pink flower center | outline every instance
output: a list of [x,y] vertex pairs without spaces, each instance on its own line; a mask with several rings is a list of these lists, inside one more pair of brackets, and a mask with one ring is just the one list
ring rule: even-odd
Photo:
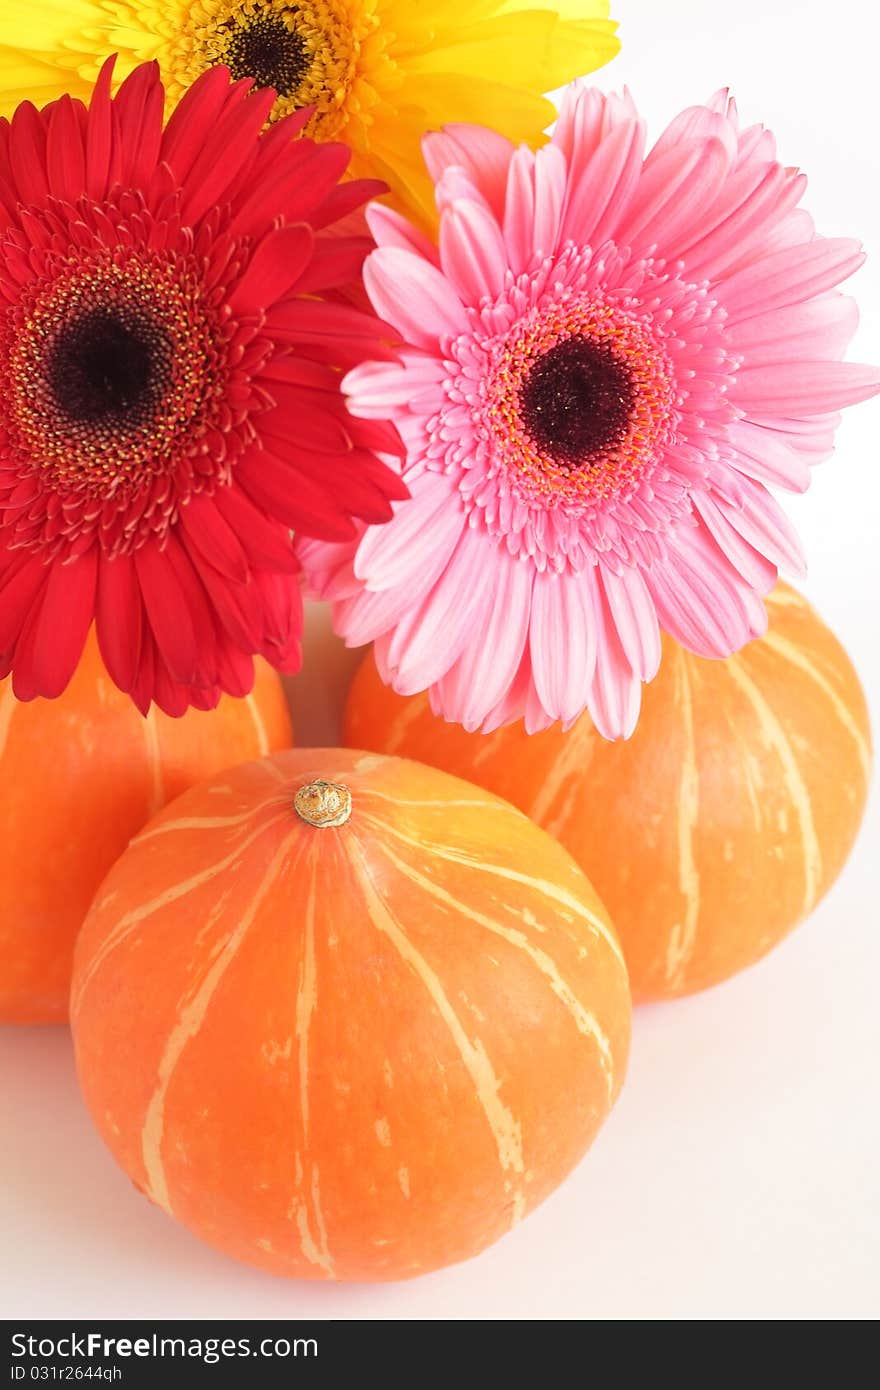
[[630,491],[656,457],[674,422],[676,392],[672,369],[662,343],[636,318],[598,296],[560,302],[519,322],[503,340],[488,391],[489,417],[511,486],[523,501],[547,506],[588,507]]
[[724,343],[724,313],[705,286],[688,284],[651,257],[635,262],[610,242],[597,253],[571,245],[508,281],[496,299],[468,309],[469,328],[443,344],[446,369],[441,407],[425,421],[424,466],[451,474],[473,525],[481,525],[513,554],[530,558],[539,569],[578,570],[611,553],[626,563],[650,564],[659,552],[657,536],[691,511],[690,491],[709,469],[728,421],[736,415],[725,394],[737,362]]
[[525,429],[535,446],[550,454],[563,466],[577,467],[590,466],[592,459],[619,441],[626,431],[634,402],[632,383],[625,365],[606,344],[600,344],[588,338],[570,337],[559,342],[536,361],[524,379],[520,391],[520,408]]

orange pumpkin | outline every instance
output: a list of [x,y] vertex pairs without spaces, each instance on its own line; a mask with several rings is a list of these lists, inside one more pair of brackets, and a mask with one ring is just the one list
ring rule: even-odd
[[588,874],[621,935],[635,1001],[673,997],[713,985],[756,961],[812,910],[837,876],[853,844],[864,811],[871,759],[869,727],[864,695],[847,654],[806,601],[790,588],[780,584],[768,600],[770,631],[728,661],[706,661],[689,655],[665,638],[660,674],[644,691],[643,712],[635,734],[626,744],[605,742],[585,715],[567,735],[558,726],[529,738],[519,723],[487,736],[468,733],[433,716],[425,695],[404,700],[383,685],[369,656],[356,677],[346,709],[345,740],[348,744],[417,757],[477,782],[510,800],[562,841]]
[[176,721],[153,709],[146,720],[106,676],[95,638],[91,635],[77,671],[67,690],[55,701],[17,702],[8,679],[0,683],[0,775],[4,790],[0,805],[0,1021],[24,1023],[60,1022],[67,1018],[71,963],[75,938],[98,884],[134,834],[164,804],[194,782],[229,764],[290,745],[291,729],[280,678],[267,666],[258,664],[255,689],[245,701],[224,697],[217,709],[208,713],[192,710]]
[[281,1275],[332,1279],[399,1279],[467,1258],[504,1233],[561,1181],[585,1151],[618,1094],[628,1049],[631,1006],[619,944],[589,883],[563,848],[508,804],[433,768],[356,752],[307,749],[245,765],[185,793],[138,836],[105,880],[79,939],[72,992],[72,1019],[81,1087],[99,1130],[127,1174],[162,1207],[216,1248]]

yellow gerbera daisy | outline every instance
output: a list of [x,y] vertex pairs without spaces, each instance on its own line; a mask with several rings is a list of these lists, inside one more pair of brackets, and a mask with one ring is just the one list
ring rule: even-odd
[[536,142],[555,112],[541,94],[601,65],[617,52],[616,25],[608,19],[609,0],[556,0],[553,9],[527,8],[518,0],[40,0],[35,4],[0,0],[0,112],[8,113],[26,97],[41,105],[65,92],[86,96],[107,53],[118,52],[117,79],[143,60],[157,58],[171,105],[205,68],[225,62],[236,76],[249,76],[278,91],[274,119],[308,104],[315,107],[307,132],[318,139],[342,138],[355,149],[351,173],[385,178],[409,209],[432,207],[431,188],[418,152],[421,133],[450,121],[476,121],[493,126],[517,141]]

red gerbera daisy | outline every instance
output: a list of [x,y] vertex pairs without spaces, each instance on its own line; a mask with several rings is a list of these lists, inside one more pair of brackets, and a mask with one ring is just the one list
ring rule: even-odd
[[72,675],[93,619],[110,676],[145,712],[152,700],[172,714],[250,690],[255,652],[287,671],[298,667],[302,609],[290,531],[333,540],[353,536],[352,518],[381,523],[406,490],[376,452],[400,452],[392,427],[350,417],[339,391],[339,371],[383,352],[380,320],[343,303],[337,291],[357,279],[370,242],[324,231],[382,187],[362,181],[338,184],[350,156],[347,147],[295,138],[308,113],[263,128],[275,96],[215,68],[193,85],[163,130],[164,93],[155,63],[137,68],[111,100],[112,59],[103,69],[88,108],[67,96],[38,112],[29,102],[0,124],[0,677],[12,672],[17,697],[58,696]]

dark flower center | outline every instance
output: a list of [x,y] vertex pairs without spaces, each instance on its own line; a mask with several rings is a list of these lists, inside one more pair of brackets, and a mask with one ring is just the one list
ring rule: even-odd
[[294,93],[308,70],[309,58],[300,34],[290,31],[281,18],[271,15],[258,16],[245,26],[230,24],[230,36],[224,57],[234,79],[251,77],[259,88],[272,87],[280,97],[288,97]]
[[64,327],[55,342],[49,365],[48,381],[59,407],[71,420],[89,423],[113,420],[136,426],[148,419],[167,382],[170,366],[170,344],[166,334],[144,314],[122,306],[92,309]]
[[524,424],[533,441],[561,464],[571,467],[590,464],[591,458],[619,442],[627,431],[636,394],[626,367],[607,345],[581,337],[571,337],[558,343],[537,359],[521,387],[520,404]]

